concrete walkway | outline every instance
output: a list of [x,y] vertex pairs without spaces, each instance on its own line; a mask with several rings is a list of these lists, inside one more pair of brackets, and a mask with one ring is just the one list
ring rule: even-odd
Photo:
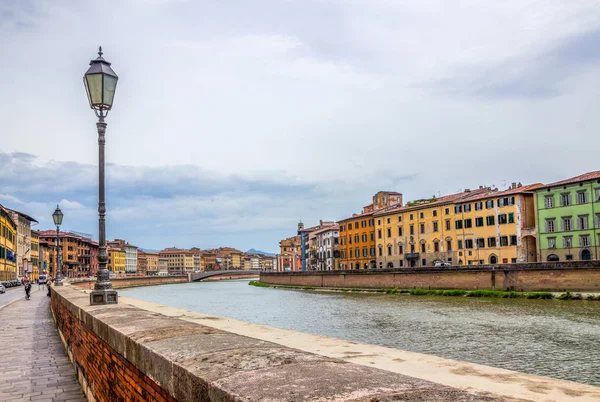
[[67,357],[52,318],[49,305],[49,299],[43,290],[38,291],[35,285],[32,290],[31,300],[19,300],[0,310],[0,401],[85,401],[80,386],[75,377],[73,368]]

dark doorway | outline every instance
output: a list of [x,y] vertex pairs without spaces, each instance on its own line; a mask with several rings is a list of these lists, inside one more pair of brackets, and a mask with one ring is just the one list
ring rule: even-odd
[[585,249],[581,251],[581,260],[591,260],[591,252],[587,249]]
[[559,257],[555,254],[550,254],[552,255],[548,255],[547,260],[547,261],[552,262],[554,262],[559,261]]
[[495,255],[491,255],[489,260],[490,262],[490,264],[497,264],[497,260],[498,261],[496,256]]

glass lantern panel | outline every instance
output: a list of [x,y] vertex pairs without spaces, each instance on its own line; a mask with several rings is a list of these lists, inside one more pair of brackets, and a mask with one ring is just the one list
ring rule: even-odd
[[91,75],[86,75],[88,96],[90,98],[90,102],[92,106],[98,106],[102,104],[102,74],[89,74]]
[[113,101],[116,88],[117,81],[117,77],[110,76],[105,74],[104,79],[104,94],[103,103],[110,109],[112,106]]

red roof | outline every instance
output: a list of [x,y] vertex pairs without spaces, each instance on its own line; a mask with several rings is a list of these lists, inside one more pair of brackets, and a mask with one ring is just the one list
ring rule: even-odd
[[315,235],[329,231],[335,230],[339,230],[339,225],[335,224],[334,225],[325,227],[315,231],[311,233],[311,235]]
[[540,182],[535,184],[527,185],[514,188],[510,188],[506,190],[500,191],[496,189],[487,189],[488,191],[482,194],[476,194],[472,196],[460,200],[460,202],[467,202],[484,199],[491,198],[500,197],[528,192],[530,192],[543,186]]
[[353,214],[353,216],[343,219],[337,221],[338,224],[342,222],[343,222],[355,219],[373,215],[374,212],[372,211],[368,212],[364,212],[359,214]]
[[567,179],[542,186],[540,188],[544,188],[564,185],[581,182],[583,181],[600,179],[600,171],[592,171],[594,172],[589,172],[578,176]]

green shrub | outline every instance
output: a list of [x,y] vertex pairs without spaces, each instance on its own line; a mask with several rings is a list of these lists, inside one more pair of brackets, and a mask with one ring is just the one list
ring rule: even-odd
[[554,297],[554,295],[550,292],[532,292],[526,294],[527,299],[553,299]]
[[568,300],[572,299],[573,296],[572,295],[568,290],[567,292],[562,294],[557,297],[560,300]]
[[250,285],[258,287],[271,287],[271,285],[269,284],[258,281],[253,281],[255,280],[251,281],[250,280],[249,285]]
[[456,290],[446,290],[442,291],[441,295],[444,296],[463,296],[468,292],[464,290],[454,289]]

